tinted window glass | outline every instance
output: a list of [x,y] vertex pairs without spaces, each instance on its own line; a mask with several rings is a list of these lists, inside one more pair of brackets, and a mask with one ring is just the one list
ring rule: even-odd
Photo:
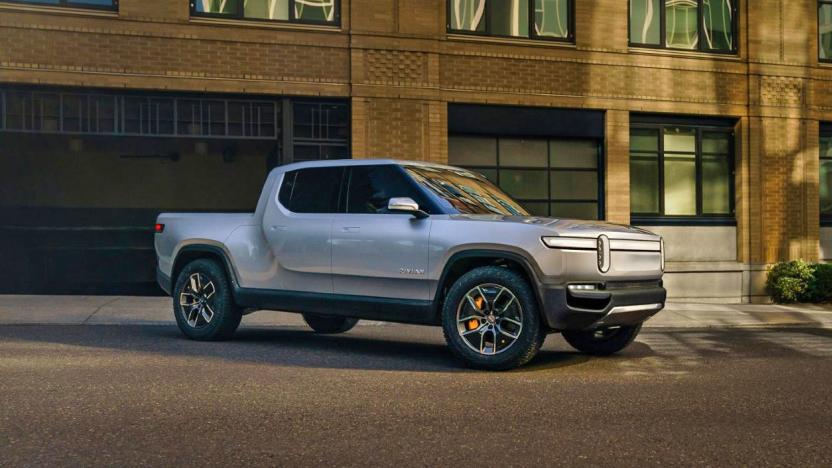
[[528,212],[498,188],[486,179],[466,170],[449,168],[406,166],[406,170],[416,182],[445,200],[459,213],[472,214],[528,215]]
[[350,184],[347,199],[347,212],[352,213],[369,213],[373,214],[388,213],[387,208],[390,198],[397,197],[409,197],[418,203],[420,208],[432,214],[421,193],[402,173],[397,167],[386,165],[377,165],[373,166],[365,166],[353,167],[351,171]]
[[337,213],[338,197],[343,172],[343,168],[336,168],[315,168],[293,171],[287,174],[279,195],[279,201],[292,212],[301,213]]
[[278,200],[283,206],[287,208],[290,206],[290,202],[296,176],[298,171],[293,171],[285,174],[279,193]]

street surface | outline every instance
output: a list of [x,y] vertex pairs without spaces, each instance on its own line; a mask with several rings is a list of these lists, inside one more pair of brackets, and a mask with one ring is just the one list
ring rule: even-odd
[[367,324],[339,336],[316,336],[303,326],[241,327],[234,342],[204,343],[185,340],[174,325],[0,325],[0,466],[137,465],[400,465],[404,466],[501,465],[775,465],[832,466],[832,330],[816,328],[700,329],[646,329],[634,345],[615,358],[593,358],[574,353],[558,335],[551,335],[540,355],[527,367],[502,374],[461,369],[446,349],[439,328]]

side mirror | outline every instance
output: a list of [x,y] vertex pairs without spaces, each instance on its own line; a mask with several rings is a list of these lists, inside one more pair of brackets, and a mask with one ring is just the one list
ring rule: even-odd
[[389,200],[388,205],[388,211],[392,213],[408,213],[419,219],[423,219],[429,216],[427,213],[420,209],[418,204],[412,199],[408,197],[394,197]]

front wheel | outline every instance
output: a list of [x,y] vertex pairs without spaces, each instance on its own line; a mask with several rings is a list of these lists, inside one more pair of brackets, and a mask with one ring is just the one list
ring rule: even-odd
[[352,318],[306,313],[301,315],[305,322],[316,332],[322,334],[334,334],[347,332],[357,324],[358,319]]
[[198,259],[186,265],[177,278],[173,296],[174,314],[180,330],[190,339],[205,341],[214,341],[230,339],[239,325],[242,315],[240,308],[234,302],[225,270],[216,262],[208,259]]
[[600,328],[595,330],[577,331],[565,331],[562,333],[565,340],[572,346],[583,353],[595,355],[608,355],[616,353],[622,350],[632,343],[638,334],[642,326],[641,324],[629,326],[620,326]]
[[545,330],[542,325],[536,300],[529,284],[520,274],[502,267],[479,267],[465,274],[456,281],[450,289],[445,299],[442,311],[442,323],[445,338],[452,352],[469,367],[490,370],[506,370],[520,366],[531,360],[537,353],[545,338]]

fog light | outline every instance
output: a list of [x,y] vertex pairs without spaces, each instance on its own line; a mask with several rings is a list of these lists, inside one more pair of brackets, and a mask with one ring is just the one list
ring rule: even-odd
[[569,286],[568,284],[568,289],[574,291],[580,291],[595,290],[597,289],[597,285],[593,284],[570,284]]

